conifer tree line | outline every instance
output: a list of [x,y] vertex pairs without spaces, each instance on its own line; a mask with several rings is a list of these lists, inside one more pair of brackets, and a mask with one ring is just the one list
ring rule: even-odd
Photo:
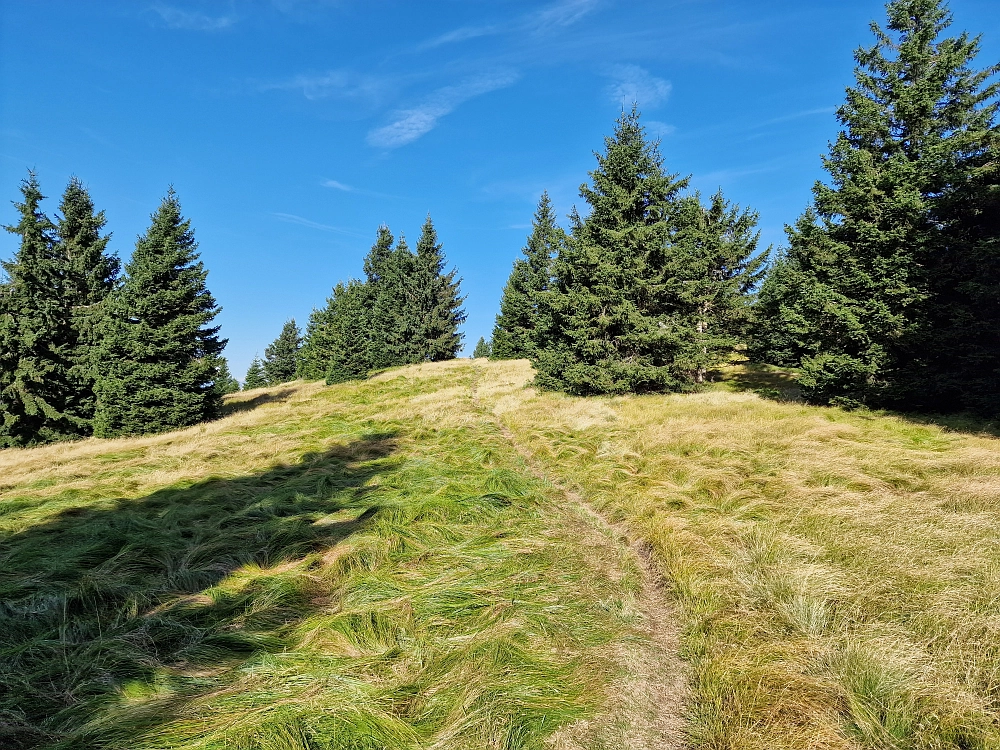
[[293,320],[286,323],[279,337],[267,348],[263,361],[255,358],[246,376],[245,389],[290,381],[295,378],[323,379],[329,384],[367,377],[370,372],[394,366],[452,359],[458,355],[463,337],[458,328],[466,319],[457,270],[446,270],[447,262],[430,216],[426,218],[415,251],[411,251],[403,235],[396,239],[387,226],[381,226],[363,265],[364,280],[353,279],[336,284],[324,307],[313,310],[303,336]]
[[31,171],[21,185],[22,201],[15,203],[19,222],[6,228],[20,239],[14,258],[2,263],[3,277],[0,281],[0,447],[22,446],[92,435],[107,437],[152,433],[191,425],[217,415],[222,394],[238,387],[222,355],[225,342],[211,324],[220,309],[206,286],[207,272],[198,258],[193,232],[172,189],[166,194],[125,267],[108,249],[105,212],[97,211],[87,189],[76,177],[69,180],[54,221],[41,210],[44,198],[36,175]]
[[688,390],[705,380],[710,369],[729,356],[745,331],[752,311],[752,292],[762,277],[766,254],[758,253],[757,213],[729,203],[719,191],[706,202],[699,193],[688,190],[689,180],[667,172],[657,143],[647,140],[636,106],[621,115],[581,193],[590,210],[586,217],[573,210],[568,232],[559,227],[548,195],[543,193],[534,216],[532,232],[506,283],[491,341],[493,358],[530,358],[536,368],[538,385],[579,395]]
[[874,22],[875,45],[856,51],[855,83],[837,114],[842,129],[822,163],[830,180],[815,184],[812,204],[787,232],[788,245],[776,253],[758,252],[757,214],[729,204],[720,192],[706,202],[687,189],[687,180],[666,172],[658,146],[645,137],[637,110],[622,115],[580,194],[590,208],[586,217],[572,211],[567,232],[557,225],[548,196],[541,197],[531,234],[507,281],[491,342],[493,358],[528,357],[535,363],[539,385],[579,394],[688,390],[740,347],[756,362],[800,368],[799,385],[810,403],[1000,416],[1000,129],[997,120],[1000,66],[974,68],[981,40],[966,33],[946,36],[953,19],[942,0],[891,0],[885,29]]

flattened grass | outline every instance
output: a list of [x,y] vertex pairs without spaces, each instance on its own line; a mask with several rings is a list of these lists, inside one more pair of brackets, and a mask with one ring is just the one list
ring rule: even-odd
[[557,729],[593,715],[607,700],[618,669],[611,656],[613,643],[634,637],[627,601],[637,593],[637,578],[608,568],[617,550],[581,547],[574,539],[574,522],[553,501],[554,491],[528,474],[516,452],[469,400],[474,367],[458,363],[386,373],[373,381],[327,388],[307,383],[236,397],[226,420],[176,433],[132,440],[96,441],[0,453],[0,746],[7,748],[281,748],[541,748]]
[[950,431],[893,416],[810,407],[794,402],[793,387],[773,372],[727,372],[728,388],[691,395],[579,399],[527,389],[532,373],[526,362],[485,363],[484,398],[546,471],[575,487],[606,515],[628,522],[652,547],[681,607],[685,622],[684,649],[696,675],[690,732],[698,746],[715,749],[814,748],[984,749],[1000,747],[1000,442],[994,437]]

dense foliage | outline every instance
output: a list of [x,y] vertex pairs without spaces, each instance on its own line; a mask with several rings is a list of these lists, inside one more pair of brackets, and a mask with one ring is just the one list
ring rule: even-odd
[[666,172],[657,145],[647,140],[636,108],[620,117],[613,137],[607,138],[589,185],[581,185],[581,195],[591,208],[586,218],[573,211],[569,235],[556,228],[547,195],[541,199],[523,259],[517,261],[506,288],[494,334],[494,356],[529,356],[535,365],[540,386],[582,394],[685,390],[705,380],[708,370],[730,356],[748,317],[750,293],[760,278],[764,257],[757,253],[756,214],[730,205],[719,192],[706,207],[698,194],[684,193],[688,180]]
[[218,374],[217,362],[226,342],[218,337],[218,326],[210,325],[220,309],[206,286],[207,273],[196,253],[197,244],[189,221],[182,217],[179,199],[171,189],[153,216],[150,228],[139,239],[127,265],[124,283],[110,295],[101,330],[98,356],[101,375],[96,387],[97,407],[94,422],[95,435],[106,437],[157,432],[192,425],[216,415],[221,400],[213,384]]
[[330,383],[362,378],[371,371],[399,365],[454,359],[461,346],[462,335],[458,330],[465,317],[456,270],[447,271],[445,257],[430,217],[424,223],[415,254],[410,250],[403,236],[396,240],[387,226],[379,227],[375,242],[364,261],[365,281],[338,282],[326,305],[311,314],[299,359],[298,374],[307,379],[324,379]]
[[95,355],[98,327],[105,299],[115,286],[120,266],[117,258],[106,253],[109,236],[101,234],[106,221],[103,212],[96,212],[89,194],[77,178],[71,179],[64,193],[55,224],[41,210],[42,195],[36,176],[31,172],[21,186],[23,202],[16,204],[21,220],[7,229],[20,237],[20,248],[12,260],[2,264],[8,280],[0,287],[0,445],[25,445],[91,434],[95,405],[94,388],[98,370]]
[[533,230],[522,251],[524,257],[516,260],[502,295],[500,309],[492,335],[492,357],[499,359],[529,358],[535,355],[543,344],[541,334],[546,327],[540,318],[540,306],[541,294],[548,290],[552,271],[552,261],[566,241],[565,232],[557,226],[555,214],[548,193],[543,191],[533,221]]
[[969,410],[995,416],[1000,410],[1000,134],[996,120],[1000,82],[989,82],[1000,68],[973,69],[980,41],[966,34],[944,37],[952,17],[938,0],[895,0],[889,4],[887,29],[874,25],[875,45],[857,50],[856,82],[837,114],[843,128],[823,163],[831,182],[815,185],[813,204],[788,232],[789,248],[775,263],[761,291],[758,331],[750,350],[759,360],[802,366],[802,388],[810,401],[937,411]]
[[221,356],[217,358],[216,367],[216,374],[213,386],[216,395],[220,398],[226,395],[238,392],[241,388],[239,382],[231,373],[227,359]]
[[268,385],[274,385],[288,382],[295,379],[298,367],[299,352],[302,344],[301,332],[293,319],[289,319],[284,325],[277,339],[270,344],[265,350],[265,357],[262,363],[264,374]]
[[15,205],[19,214],[19,222],[7,229],[20,237],[20,246],[13,260],[2,264],[7,276],[0,301],[0,403],[3,410],[3,423],[0,427],[0,445],[24,445],[74,436],[84,432],[86,426],[67,413],[71,390],[69,371],[71,366],[70,340],[71,314],[62,283],[63,268],[57,253],[53,223],[39,210],[42,197],[36,175],[30,174],[21,187],[23,200]]
[[480,337],[473,351],[473,358],[490,358],[492,355],[492,343],[486,340],[485,337]]
[[265,387],[268,385],[262,364],[259,357],[255,357],[252,361],[245,376],[243,386],[243,390],[252,390]]

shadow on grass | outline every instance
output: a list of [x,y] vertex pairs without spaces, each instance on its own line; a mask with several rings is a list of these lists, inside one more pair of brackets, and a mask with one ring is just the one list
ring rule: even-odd
[[[374,475],[393,467],[394,434],[380,433],[247,477],[208,480],[186,488],[165,488],[140,499],[115,501],[111,507],[73,509],[0,539],[0,746],[6,750],[47,747],[97,748],[122,731],[133,734],[169,721],[183,711],[181,702],[119,730],[104,721],[98,734],[80,730],[118,701],[124,684],[174,674],[181,678],[216,673],[259,651],[281,651],[281,627],[309,616],[317,606],[303,575],[274,582],[269,590],[265,571],[245,585],[208,590],[245,565],[270,568],[330,548],[363,528],[378,509],[364,484]],[[343,517],[325,518],[340,510]]]
[[[765,364],[739,363],[710,372],[711,379],[727,388],[739,392],[751,392],[772,400],[788,402],[803,402],[800,388],[796,385],[796,371]],[[892,409],[880,409],[870,410],[858,409],[853,412],[858,415],[869,415],[873,418],[883,416],[895,416],[916,425],[939,427],[949,432],[988,437],[1000,437],[1000,422],[970,413],[945,414],[925,413]]]
[[1000,423],[996,420],[978,416],[970,413],[946,414],[925,414],[912,412],[894,411],[887,411],[886,414],[891,414],[913,424],[924,426],[935,426],[949,432],[982,437],[1000,438]]
[[231,397],[225,401],[220,411],[219,417],[222,418],[241,412],[250,411],[266,404],[273,403],[282,403],[288,400],[294,390],[293,388],[285,388],[277,391],[263,393],[248,399],[242,399]]
[[801,392],[796,383],[796,373],[790,370],[762,364],[744,363],[715,370],[710,373],[710,380],[724,384],[728,388],[737,392],[751,392],[771,400],[787,402],[792,401],[796,402],[802,400]]

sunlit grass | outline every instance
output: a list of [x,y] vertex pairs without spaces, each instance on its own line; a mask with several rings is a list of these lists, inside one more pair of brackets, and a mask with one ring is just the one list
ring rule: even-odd
[[[691,395],[581,399],[534,391],[528,363],[475,360],[395,370],[355,385],[302,384],[238,395],[225,419],[185,431],[135,440],[87,441],[0,454],[0,748],[567,748],[659,747],[634,729],[683,695],[648,686],[664,668],[644,643],[640,572],[622,540],[533,473],[547,474],[648,544],[678,607],[659,616],[680,618],[693,689],[686,711],[692,744],[709,748],[1000,748],[1000,443],[987,426],[809,407],[795,400],[794,379],[779,371],[727,369],[713,390]],[[528,468],[515,448],[535,457]]]
[[484,364],[490,405],[548,472],[577,489],[606,515],[626,522],[651,545],[682,609],[684,654],[692,664],[695,682],[690,727],[693,741],[705,748],[1000,748],[1000,442],[980,426],[969,432],[896,416],[811,407],[795,402],[794,382],[778,371],[729,369],[716,389],[694,395],[577,399],[526,388],[533,374],[526,362]]
[[237,396],[224,420],[176,433],[132,440],[89,441],[0,454],[0,748],[101,748],[540,748],[555,731],[608,708],[621,668],[612,655],[615,644],[635,637],[630,607],[639,583],[621,564],[613,539],[592,548],[578,545],[581,520],[558,505],[558,493],[527,472],[515,450],[471,401],[472,366],[459,363],[385,373],[371,382],[331,387],[303,383]]

